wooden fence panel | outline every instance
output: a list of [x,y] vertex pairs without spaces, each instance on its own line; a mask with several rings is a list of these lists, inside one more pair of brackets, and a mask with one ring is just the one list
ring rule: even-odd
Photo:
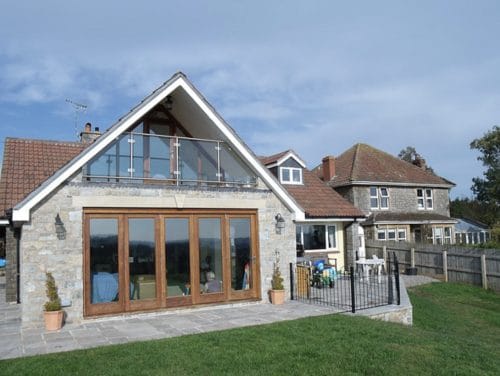
[[[491,250],[464,248],[457,245],[442,245],[414,244],[399,242],[383,242],[370,240],[366,240],[366,251],[367,257],[372,257],[373,254],[382,259],[383,255],[382,249],[385,245],[388,253],[395,252],[403,270],[411,265],[411,248],[415,248],[415,266],[420,274],[444,278],[443,251],[446,251],[447,257],[447,264],[448,280],[451,281],[479,285],[483,285],[483,277],[486,277],[487,287],[500,292],[500,250]],[[485,255],[485,261],[486,270],[482,270],[481,261],[481,255]]]

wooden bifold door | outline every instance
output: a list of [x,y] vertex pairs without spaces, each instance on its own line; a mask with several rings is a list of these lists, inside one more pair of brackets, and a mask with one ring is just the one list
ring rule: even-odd
[[258,257],[258,235],[256,211],[240,210],[223,211],[217,210],[194,211],[160,210],[134,210],[112,211],[101,209],[85,209],[84,217],[84,316],[146,310],[248,299],[258,299],[260,288]]

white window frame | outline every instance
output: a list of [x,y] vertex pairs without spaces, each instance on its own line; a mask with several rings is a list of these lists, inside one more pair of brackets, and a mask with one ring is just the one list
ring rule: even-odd
[[[370,207],[371,209],[380,210],[389,210],[389,200],[390,196],[389,193],[389,189],[386,187],[377,187],[371,186],[370,188],[369,186],[370,200]],[[372,205],[372,200],[376,200],[376,206]],[[386,200],[387,204],[383,207],[383,201]],[[375,189],[375,194],[371,191]],[[386,194],[383,194],[384,189]]]
[[[407,235],[406,228],[398,228],[397,231],[397,241],[400,242],[406,242],[407,240]],[[400,236],[400,235],[402,232],[404,236]]]
[[[303,179],[302,168],[292,167],[279,167],[280,171],[280,182],[284,184],[292,184],[299,185],[303,184]],[[293,175],[294,171],[298,171],[299,173],[299,181],[294,181]],[[283,174],[286,169],[289,173],[289,180],[285,180],[283,176]]]
[[416,192],[417,198],[417,206],[418,210],[432,210],[434,209],[433,202],[433,190],[430,188],[417,188]]
[[[407,241],[407,229],[403,227],[385,227],[377,229],[377,239],[375,240],[384,241],[391,241],[400,242]],[[404,236],[400,236],[400,232],[404,234]],[[392,238],[390,238],[390,234],[394,234]],[[380,235],[383,235],[383,239],[380,238]]]
[[[296,225],[296,233],[300,227],[300,243],[303,247],[304,245],[304,236],[303,227],[309,225],[314,226],[325,226],[325,242],[326,248],[322,249],[307,249],[304,247],[304,251],[307,252],[320,252],[324,250],[332,250],[334,251],[339,249],[338,246],[337,225],[333,223],[313,223],[301,223]],[[329,227],[333,227],[335,244],[334,248],[328,248],[329,240]]]

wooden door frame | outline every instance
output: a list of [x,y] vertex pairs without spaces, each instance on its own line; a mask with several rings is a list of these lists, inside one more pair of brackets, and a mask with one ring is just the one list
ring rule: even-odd
[[[256,209],[186,209],[110,208],[84,208],[83,213],[83,309],[84,317],[183,306],[194,306],[198,304],[219,303],[226,303],[231,301],[261,299],[260,272],[260,258],[258,224],[258,213]],[[116,219],[118,228],[118,262],[119,298],[117,302],[91,304],[90,239],[90,219]],[[130,295],[129,266],[128,260],[129,250],[129,244],[128,223],[131,218],[149,218],[154,220],[155,234],[155,262],[156,284],[156,298],[142,301],[133,301],[125,297]],[[187,218],[189,226],[189,251],[191,292],[189,296],[167,298],[167,291],[168,280],[166,275],[165,220],[171,218]],[[220,228],[222,260],[222,274],[223,284],[221,293],[200,294],[200,273],[199,218],[220,218]],[[250,236],[251,252],[255,262],[251,263],[252,269],[253,285],[251,289],[243,291],[238,290],[232,291],[231,281],[230,218],[249,218],[251,227]]]

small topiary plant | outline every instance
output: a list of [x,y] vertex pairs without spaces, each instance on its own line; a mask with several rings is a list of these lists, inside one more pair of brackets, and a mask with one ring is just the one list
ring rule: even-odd
[[61,310],[61,302],[60,298],[58,294],[58,290],[53,276],[51,272],[46,272],[46,293],[48,300],[44,305],[45,311],[57,311]]
[[273,267],[273,271],[272,278],[271,282],[272,290],[284,290],[283,282],[283,278],[279,267],[279,252],[277,251],[274,253],[276,254],[276,258]]

